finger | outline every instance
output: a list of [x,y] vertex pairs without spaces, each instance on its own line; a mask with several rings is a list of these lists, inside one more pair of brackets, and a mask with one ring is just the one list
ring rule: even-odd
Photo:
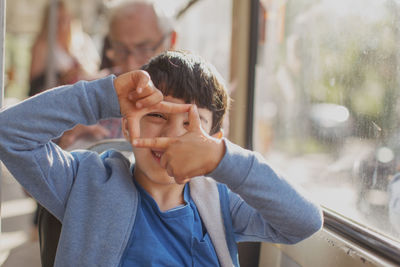
[[167,167],[166,165],[166,170],[168,175],[172,177],[174,177],[174,174],[172,168],[168,165]]
[[164,113],[184,113],[189,111],[191,106],[193,105],[189,104],[181,104],[164,101],[161,101],[160,103],[155,106],[153,111],[156,111]]
[[133,91],[137,91],[138,88],[142,88],[146,86],[147,86],[148,82],[150,79],[150,77],[148,73],[144,71],[134,71],[126,73],[125,73],[117,77],[114,81],[114,85],[116,90],[118,94],[122,93],[123,94]]
[[151,78],[146,85],[147,86],[143,87],[141,92],[137,92],[140,93],[139,97],[144,97],[152,94],[156,91],[159,91],[155,86],[152,81]]
[[133,142],[135,139],[140,137],[140,121],[135,117],[128,117],[127,119],[127,123],[128,135],[130,143],[134,143]]
[[143,90],[145,88],[149,85],[149,82],[151,82],[150,76],[146,71],[141,70],[137,71],[131,72],[131,78],[132,82],[135,87],[137,92],[140,94]]
[[189,125],[188,130],[191,131],[196,131],[201,129],[201,122],[197,107],[197,105],[191,105],[191,107],[189,111]]
[[156,93],[154,92],[158,91],[162,94],[154,85],[150,79],[147,84],[143,87],[138,87],[137,90],[129,92],[128,98],[131,100],[134,100],[144,98],[150,95]]
[[154,148],[165,149],[172,143],[176,141],[176,138],[162,137],[159,137],[155,138],[138,138],[132,141],[132,145],[136,147],[143,148]]
[[163,96],[161,92],[158,90],[157,90],[153,92],[153,93],[146,97],[137,101],[136,103],[136,107],[139,108],[143,108],[152,106],[162,101],[163,100]]
[[141,93],[137,92],[137,90],[134,90],[130,91],[128,95],[128,99],[132,101],[136,101],[137,99],[144,98],[148,95],[150,94],[148,94],[146,95],[142,93],[143,91],[143,89],[139,89],[142,90]]
[[190,176],[186,175],[182,173],[175,173],[173,177],[174,177],[176,183],[181,184],[183,184],[189,181],[190,180]]
[[160,160],[160,164],[162,168],[167,169],[168,163],[168,161],[169,157],[164,153],[161,158]]
[[133,101],[138,98],[137,95],[138,95],[136,91],[131,91],[130,93],[129,91],[128,98],[129,100]]
[[175,178],[176,183],[179,184],[185,184],[190,181],[190,178],[178,179]]

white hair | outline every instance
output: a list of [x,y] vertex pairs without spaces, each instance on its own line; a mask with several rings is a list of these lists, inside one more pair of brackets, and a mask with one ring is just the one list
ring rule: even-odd
[[107,3],[106,5],[110,11],[109,14],[109,31],[111,28],[111,26],[115,20],[128,15],[139,5],[144,5],[148,6],[152,8],[156,15],[157,23],[162,33],[165,34],[172,32],[174,29],[174,22],[172,18],[167,16],[163,10],[152,0],[115,0]]

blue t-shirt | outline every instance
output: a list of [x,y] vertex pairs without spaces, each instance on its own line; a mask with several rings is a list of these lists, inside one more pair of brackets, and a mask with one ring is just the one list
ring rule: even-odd
[[122,261],[122,267],[135,266],[220,266],[212,243],[199,215],[196,207],[190,196],[189,187],[187,184],[184,189],[184,196],[185,204],[164,212],[160,211],[156,202],[141,186],[136,183],[139,192],[140,198],[136,219],[129,243]]

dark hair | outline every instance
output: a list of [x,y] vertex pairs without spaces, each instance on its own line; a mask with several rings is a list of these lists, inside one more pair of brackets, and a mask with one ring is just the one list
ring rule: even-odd
[[162,91],[164,95],[184,100],[187,103],[194,103],[200,108],[206,108],[212,112],[212,125],[210,134],[213,134],[221,130],[224,116],[229,106],[229,97],[226,88],[220,75],[212,65],[204,61],[202,58],[187,51],[178,50],[180,51],[167,51],[151,59],[142,69],[148,72],[155,86]]

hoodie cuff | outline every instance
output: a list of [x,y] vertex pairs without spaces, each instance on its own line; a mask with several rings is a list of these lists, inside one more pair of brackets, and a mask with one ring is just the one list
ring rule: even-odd
[[254,157],[250,151],[243,148],[229,141],[228,139],[224,138],[223,140],[225,144],[226,149],[225,154],[217,168],[207,175],[212,178],[218,182],[223,183],[227,185],[233,190],[238,187],[244,182],[248,175],[250,170],[253,163]]

